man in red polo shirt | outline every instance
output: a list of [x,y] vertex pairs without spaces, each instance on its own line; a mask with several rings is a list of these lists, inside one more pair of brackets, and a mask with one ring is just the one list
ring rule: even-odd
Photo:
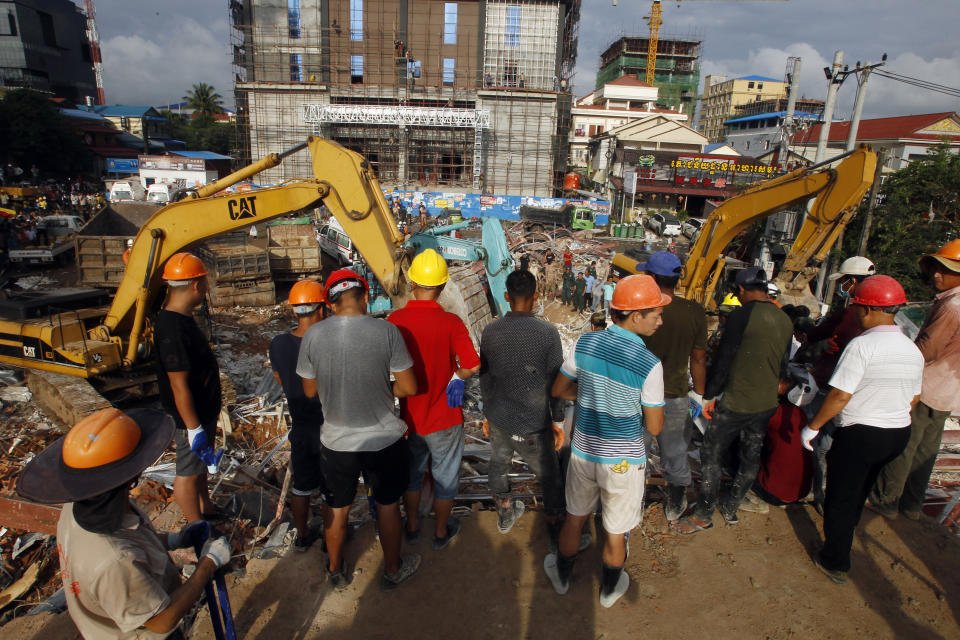
[[443,258],[432,249],[427,249],[415,257],[407,274],[413,283],[413,299],[402,308],[391,314],[388,320],[398,327],[413,358],[419,393],[401,400],[402,416],[409,428],[409,448],[411,453],[410,482],[404,495],[404,504],[407,517],[405,536],[408,544],[416,544],[421,536],[418,513],[422,481],[428,462],[432,457],[431,471],[434,483],[434,509],[436,521],[433,549],[444,549],[460,531],[460,522],[449,517],[459,486],[459,471],[465,439],[462,409],[464,381],[479,370],[480,360],[465,326],[457,315],[444,311],[437,301],[448,278],[447,266]]

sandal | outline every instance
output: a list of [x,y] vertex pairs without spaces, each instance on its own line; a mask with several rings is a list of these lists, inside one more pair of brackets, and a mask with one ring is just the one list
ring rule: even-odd
[[674,523],[670,523],[670,527],[682,535],[691,535],[700,531],[711,529],[715,525],[711,522],[705,522],[694,516],[680,519]]

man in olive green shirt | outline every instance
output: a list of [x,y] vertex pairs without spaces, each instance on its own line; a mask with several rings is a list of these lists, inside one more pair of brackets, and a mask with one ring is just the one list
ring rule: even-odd
[[780,375],[789,354],[793,328],[790,318],[768,299],[766,274],[761,267],[750,267],[737,274],[738,297],[743,305],[732,312],[728,318],[705,388],[703,414],[710,420],[700,452],[702,480],[699,499],[693,514],[679,523],[678,530],[687,534],[712,527],[712,517],[718,501],[721,457],[739,435],[740,462],[737,475],[724,501],[719,504],[721,515],[728,524],[738,523],[737,510],[756,477],[764,438],[769,420],[777,410]]
[[[652,275],[663,293],[671,296],[671,302],[663,310],[663,324],[654,334],[643,338],[648,349],[661,360],[663,368],[665,399],[663,428],[657,439],[663,476],[667,483],[665,513],[668,521],[677,521],[687,507],[686,489],[692,484],[688,453],[688,425],[691,406],[695,412],[700,409],[706,382],[706,313],[699,304],[675,295],[675,288],[680,278],[682,263],[676,255],[668,252],[655,252],[641,269]],[[647,452],[651,450],[652,435],[645,431]],[[693,378],[693,390],[689,387],[688,376]]]

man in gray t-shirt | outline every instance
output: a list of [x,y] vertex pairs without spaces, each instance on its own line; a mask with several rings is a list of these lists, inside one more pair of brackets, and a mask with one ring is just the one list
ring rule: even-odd
[[335,588],[343,588],[348,584],[351,573],[344,562],[343,553],[348,515],[357,493],[357,482],[362,472],[369,481],[377,505],[380,540],[386,564],[380,587],[390,590],[415,573],[421,561],[418,554],[401,555],[401,521],[398,501],[408,484],[408,450],[404,434],[407,427],[394,412],[394,397],[401,398],[416,394],[417,388],[412,361],[399,330],[388,322],[366,316],[369,287],[363,277],[348,269],[341,269],[331,274],[327,281],[325,295],[335,315],[311,327],[304,336],[300,349],[296,372],[302,378],[305,396],[319,398],[323,405],[325,422],[321,437],[321,466],[325,484],[324,499],[331,508],[332,518],[324,522],[328,559],[327,571]]

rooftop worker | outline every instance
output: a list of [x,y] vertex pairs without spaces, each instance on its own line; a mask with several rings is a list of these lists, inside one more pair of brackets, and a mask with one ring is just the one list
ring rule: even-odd
[[[664,511],[668,521],[677,521],[687,507],[686,489],[692,484],[688,453],[688,433],[687,425],[691,410],[698,416],[701,408],[706,381],[706,315],[703,306],[674,294],[683,268],[677,255],[662,251],[654,253],[640,269],[651,275],[662,293],[671,297],[671,302],[662,310],[663,326],[644,340],[647,347],[662,363],[665,401],[663,429],[657,437],[663,476],[667,483]],[[688,377],[693,379],[693,389],[688,382]]]
[[506,298],[511,308],[510,312],[485,327],[480,344],[480,385],[492,452],[489,465],[489,488],[497,503],[499,532],[507,534],[525,510],[524,503],[511,497],[508,475],[515,450],[530,467],[542,488],[546,519],[552,540],[556,538],[558,520],[563,510],[562,487],[557,450],[561,444],[563,403],[550,397],[550,390],[563,359],[560,335],[554,326],[534,316],[532,310],[537,297],[532,275],[524,271],[515,271],[508,275]]
[[912,411],[912,426],[910,439],[902,454],[883,468],[870,497],[873,508],[888,517],[895,517],[899,508],[907,518],[919,520],[925,494],[939,449],[946,419],[952,413],[960,412],[960,335],[960,240],[952,240],[935,253],[920,258],[920,265],[938,293],[916,340],[916,344],[924,357],[923,384],[919,402]]
[[[182,618],[194,607],[217,569],[230,561],[230,547],[225,538],[209,538],[209,525],[202,521],[188,523],[177,532],[157,533],[144,513],[130,499],[129,494],[143,470],[155,462],[168,446],[175,430],[174,420],[160,411],[134,408],[126,414],[110,407],[85,418],[29,462],[18,479],[17,490],[22,497],[45,504],[64,503],[58,523],[56,539],[67,606],[71,618],[84,638],[132,638],[153,637],[184,638],[177,628]],[[205,539],[194,574],[183,584],[167,550],[193,547]]]
[[401,555],[402,533],[399,500],[408,484],[408,450],[404,434],[408,428],[394,413],[394,397],[403,398],[416,394],[417,386],[413,363],[398,329],[391,323],[366,316],[369,288],[366,280],[350,269],[343,268],[333,272],[328,278],[324,294],[335,315],[308,328],[302,340],[296,372],[302,379],[306,398],[318,397],[324,408],[324,425],[322,430],[320,459],[325,488],[324,497],[333,514],[323,524],[328,557],[327,572],[335,589],[344,589],[352,576],[343,554],[349,511],[357,492],[357,482],[362,472],[371,480],[371,489],[377,508],[380,541],[384,556],[385,571],[381,579],[381,589],[392,589],[413,575],[419,567],[421,557],[416,554]]
[[894,315],[907,300],[901,285],[888,275],[867,277],[860,285],[852,301],[863,333],[847,345],[829,382],[831,389],[820,409],[801,434],[804,445],[812,451],[811,440],[828,420],[839,416],[834,442],[827,456],[827,486],[824,508],[824,545],[813,561],[834,583],[845,584],[851,565],[850,555],[855,530],[868,495],[882,468],[902,453],[910,438],[911,410],[919,400],[924,364],[924,356],[894,323]]
[[218,364],[208,341],[194,319],[193,312],[203,301],[207,290],[206,269],[201,260],[186,252],[173,255],[166,263],[162,276],[169,288],[166,303],[155,319],[154,331],[157,354],[156,362],[160,400],[164,409],[173,416],[177,427],[174,438],[176,446],[176,477],[174,481],[175,500],[188,521],[222,517],[208,496],[207,473],[217,471],[220,455],[213,450],[221,407],[221,388]]
[[[291,332],[280,334],[272,339],[269,349],[270,363],[277,382],[281,384],[287,399],[292,425],[288,436],[291,452],[290,460],[292,479],[290,504],[297,533],[293,548],[298,552],[306,552],[318,535],[309,529],[310,496],[324,488],[320,460],[320,435],[323,422],[323,408],[318,399],[305,397],[302,380],[296,370],[302,338],[310,327],[324,319],[324,297],[323,286],[318,282],[311,280],[300,280],[291,287],[288,300],[297,319],[297,327]],[[331,516],[324,508],[324,522]]]
[[[832,313],[804,334],[807,344],[829,341],[813,365],[812,374],[820,390],[816,397],[804,408],[809,419],[813,417],[819,410],[827,394],[829,380],[833,373],[842,352],[850,341],[862,332],[853,305],[846,305]],[[853,256],[843,261],[838,272],[830,275],[830,280],[839,280],[838,290],[841,297],[847,302],[854,296],[860,283],[868,277],[876,274],[876,268],[872,261],[863,256]],[[826,477],[826,455],[832,444],[835,425],[829,420],[820,430],[814,445],[814,467],[813,488],[815,509],[822,514],[824,498],[824,488]]]
[[462,409],[464,381],[479,371],[480,361],[463,321],[457,315],[445,311],[437,302],[449,277],[446,261],[436,251],[428,248],[414,258],[407,274],[413,285],[413,299],[389,316],[388,321],[397,326],[413,359],[418,393],[401,399],[401,416],[409,428],[408,444],[410,451],[409,479],[404,496],[404,504],[407,517],[405,536],[408,543],[417,544],[420,533],[419,511],[422,482],[429,461],[434,484],[433,510],[436,516],[433,549],[444,549],[460,531],[460,522],[450,518],[454,500],[459,492],[459,472],[465,440]]
[[627,591],[630,581],[623,568],[627,554],[626,535],[642,520],[646,457],[644,431],[659,434],[663,425],[663,369],[661,363],[645,346],[643,337],[652,335],[662,323],[662,310],[671,300],[648,275],[634,275],[623,279],[617,285],[612,304],[612,326],[602,331],[583,333],[569,351],[551,390],[555,397],[576,401],[577,414],[566,484],[567,515],[560,536],[558,552],[545,556],[544,568],[556,592],[563,596],[567,591],[585,520],[601,505],[605,538],[602,554],[602,577],[599,598],[602,606],[609,607]]
[[737,524],[737,509],[756,478],[767,424],[777,409],[780,373],[788,358],[793,326],[788,316],[768,300],[766,272],[760,267],[749,267],[737,273],[738,298],[742,305],[729,314],[707,381],[704,394],[703,415],[709,420],[700,453],[702,478],[698,502],[692,514],[678,523],[677,530],[684,535],[713,527],[712,519],[718,500],[722,457],[735,439],[739,436],[739,466],[736,477],[725,501],[718,506],[727,524]]

